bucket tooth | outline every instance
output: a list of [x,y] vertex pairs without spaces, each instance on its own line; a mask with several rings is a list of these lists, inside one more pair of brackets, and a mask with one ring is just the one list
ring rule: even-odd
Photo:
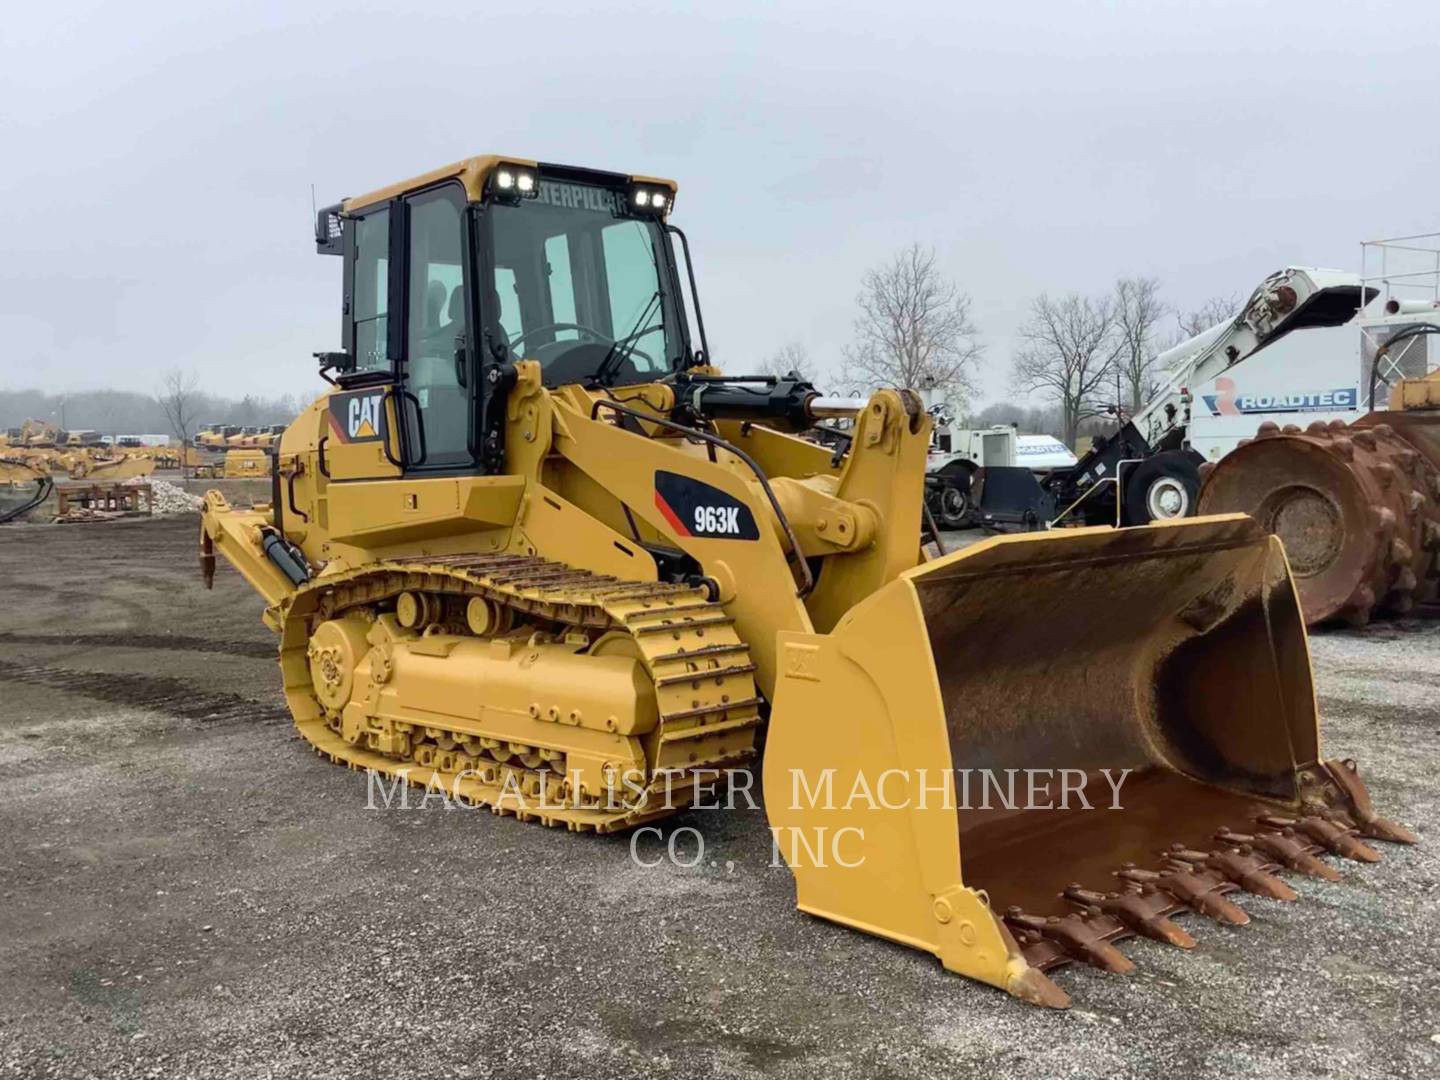
[[1395,843],[1414,844],[1418,843],[1418,838],[1413,832],[1387,819],[1376,816],[1359,824],[1359,832],[1366,837]]
[[1247,914],[1222,894],[1235,887],[1218,875],[1204,875],[1173,867],[1161,872],[1146,870],[1131,865],[1117,872],[1122,879],[1142,886],[1151,885],[1173,896],[1179,904],[1219,922],[1231,925],[1246,925],[1250,921]]
[[1125,928],[1117,920],[1107,920],[1100,912],[1088,917],[1077,914],[1045,917],[1026,914],[1021,909],[1012,907],[1006,913],[1005,922],[1012,930],[1029,932],[1055,944],[1070,957],[1111,973],[1124,974],[1134,970],[1135,964],[1107,940]]
[[1185,949],[1193,948],[1197,943],[1188,933],[1166,916],[1176,908],[1175,900],[1152,885],[1142,886],[1121,892],[1095,892],[1073,883],[1063,891],[1064,897],[1083,908],[1096,909],[1119,921],[1132,933]]
[[1342,876],[1338,871],[1315,856],[1312,846],[1301,842],[1291,828],[1277,832],[1258,832],[1252,835],[1237,833],[1223,828],[1216,833],[1216,840],[1231,846],[1247,845],[1263,852],[1277,863],[1291,870],[1316,878],[1331,881],[1340,881]]
[[1413,832],[1376,814],[1367,789],[1358,774],[1358,766],[1353,759],[1326,760],[1323,764],[1324,776],[1340,791],[1348,815],[1356,822],[1359,833],[1366,837],[1399,843],[1415,844],[1419,841]]
[[1044,1007],[1060,1009],[1068,1009],[1071,1003],[1070,996],[1041,971],[1031,967],[1009,985],[1009,991],[1013,996],[1030,1003]]
[[[1013,935],[1016,946],[1023,958],[1024,966],[1021,972],[1007,981],[1004,987],[1008,993],[1027,1002],[1049,1008],[1066,1009],[1072,1004],[1069,995],[1050,979],[1046,972],[1071,961],[1071,956],[1056,943],[1032,932],[1016,930]],[[1010,937],[1013,930],[1001,920],[996,924],[1005,936]]]
[[1193,851],[1177,843],[1166,856],[1177,864],[1197,866],[1214,871],[1248,892],[1276,900],[1291,901],[1298,899],[1298,894],[1284,882],[1267,871],[1276,865],[1263,859],[1249,849],[1219,849],[1208,852]]
[[1275,816],[1267,816],[1260,819],[1262,824],[1279,828],[1290,827],[1297,833],[1308,837],[1332,853],[1357,861],[1375,863],[1380,861],[1379,853],[1356,837],[1352,832],[1325,818],[1315,815],[1294,819]]

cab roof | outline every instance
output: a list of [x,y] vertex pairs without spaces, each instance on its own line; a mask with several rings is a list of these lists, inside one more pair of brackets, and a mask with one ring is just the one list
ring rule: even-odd
[[505,164],[538,170],[544,179],[547,174],[559,173],[569,180],[583,180],[588,178],[597,183],[642,183],[666,187],[673,193],[679,188],[676,182],[668,179],[636,174],[617,174],[599,170],[545,163],[513,156],[483,155],[466,158],[409,179],[388,185],[362,195],[345,199],[341,205],[342,212],[347,214],[448,180],[458,180],[464,188],[469,201],[478,202],[483,198],[488,175],[499,165]]

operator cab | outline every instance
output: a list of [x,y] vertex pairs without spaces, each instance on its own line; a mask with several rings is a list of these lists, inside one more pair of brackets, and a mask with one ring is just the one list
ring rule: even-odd
[[486,157],[473,159],[320,211],[317,221],[317,250],[345,257],[343,353],[320,355],[341,387],[382,386],[403,431],[396,445],[405,471],[499,472],[503,460],[503,393],[519,360],[538,361],[546,386],[614,387],[654,381],[703,360],[690,342],[671,235],[679,233],[665,221],[676,192],[671,181]]

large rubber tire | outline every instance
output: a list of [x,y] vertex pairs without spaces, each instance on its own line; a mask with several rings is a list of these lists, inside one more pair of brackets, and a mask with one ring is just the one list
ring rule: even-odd
[[948,529],[960,529],[966,527],[970,518],[971,506],[969,478],[966,474],[963,483],[959,482],[962,478],[950,477],[945,478],[936,495],[935,502],[935,516],[940,527]]
[[1145,525],[1155,521],[1187,517],[1195,515],[1201,482],[1196,458],[1186,451],[1168,451],[1156,455],[1133,467],[1124,475],[1123,524],[1127,526]]

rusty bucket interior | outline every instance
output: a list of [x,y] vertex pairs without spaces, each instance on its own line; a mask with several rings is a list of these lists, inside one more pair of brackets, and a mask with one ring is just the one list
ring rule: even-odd
[[913,575],[937,676],[953,765],[959,772],[958,824],[963,874],[967,885],[986,890],[998,910],[1015,905],[1041,914],[1067,909],[1059,893],[1070,881],[1110,888],[1121,864],[1149,864],[1174,844],[1201,846],[1220,828],[1237,828],[1298,799],[1298,770],[1318,759],[1314,698],[1304,628],[1281,547],[1248,521],[1231,519],[1198,529],[1107,530],[1056,548],[1052,559],[1026,545],[1002,544]]

